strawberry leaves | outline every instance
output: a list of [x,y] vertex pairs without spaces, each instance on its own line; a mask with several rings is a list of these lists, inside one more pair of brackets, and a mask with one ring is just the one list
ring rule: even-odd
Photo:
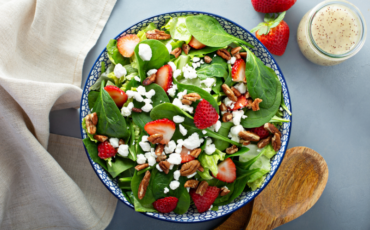
[[279,14],[271,13],[273,14],[266,14],[264,18],[264,22],[258,24],[256,27],[249,31],[254,32],[258,31],[258,35],[267,35],[270,31],[270,29],[275,27],[278,26],[283,19],[286,13],[287,12],[283,12]]

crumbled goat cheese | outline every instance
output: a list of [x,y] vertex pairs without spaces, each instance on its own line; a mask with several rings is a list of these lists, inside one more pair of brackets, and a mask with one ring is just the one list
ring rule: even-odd
[[180,170],[176,170],[173,175],[174,175],[174,179],[176,180],[179,180],[181,173],[180,175]]
[[122,76],[126,76],[127,72],[126,68],[124,67],[119,63],[115,66],[114,70],[114,74],[117,78],[121,78]]
[[127,157],[129,153],[128,146],[129,145],[124,144],[122,145],[120,145],[117,152],[119,152],[117,153],[124,157]]
[[133,103],[131,102],[126,106],[128,107],[122,107],[121,112],[122,116],[123,116],[127,117],[131,115],[132,108],[134,107]]
[[239,84],[234,85],[234,89],[235,87],[241,94],[245,94],[247,91],[247,84],[241,83],[237,83]]
[[119,146],[119,139],[117,138],[110,138],[109,141],[111,145],[115,148],[118,148]]
[[177,98],[181,100],[185,94],[186,96],[187,94],[187,90],[185,90],[183,91],[178,93],[177,97],[179,97]]
[[233,122],[235,126],[240,125],[241,119],[244,114],[244,111],[242,110],[238,111],[234,111],[232,112],[233,116]]
[[212,89],[210,88],[204,88],[204,90],[208,92],[209,93],[210,93]]
[[172,46],[169,42],[167,45],[166,43],[166,48],[167,48],[169,53],[173,52],[172,51]]
[[200,65],[200,62],[196,63],[192,63],[192,67],[195,69],[200,67],[201,63]]
[[153,74],[157,73],[157,69],[149,69],[151,70],[147,71],[147,76],[151,76]]
[[221,127],[221,121],[219,120],[216,122],[217,123],[213,125],[213,128],[215,132],[218,132]]
[[137,91],[140,95],[144,96],[146,92],[146,90],[144,86],[141,85],[137,87]]
[[175,64],[173,63],[175,62],[168,62],[168,63],[171,67],[173,72],[176,71],[177,68]]
[[187,178],[191,178],[195,176],[197,173],[198,172],[194,172],[193,174],[187,176]]
[[174,140],[171,140],[164,148],[164,150],[166,154],[173,153],[176,147],[176,144]]
[[151,104],[152,102],[152,100],[147,98],[142,101],[147,104]]
[[197,74],[195,69],[191,67],[187,64],[182,68],[182,70],[184,74],[184,78],[189,79],[193,79],[197,77]]
[[164,193],[167,194],[170,190],[166,187],[164,189]]
[[182,151],[183,143],[184,143],[183,139],[179,139],[178,141],[177,139],[177,145],[175,149],[175,153],[180,154]]
[[226,63],[233,65],[235,63],[236,59],[235,57],[231,57],[231,59]]
[[142,150],[146,152],[151,150],[151,146],[150,146],[149,142],[139,142],[139,144]]
[[173,121],[176,123],[180,123],[184,122],[185,118],[181,116],[177,115],[176,114],[173,118]]
[[233,107],[234,109],[235,102],[231,100],[227,97],[224,99],[224,104],[228,107],[232,109]]
[[126,93],[129,99],[130,98],[134,98],[136,101],[141,102],[144,100],[142,96],[137,92],[129,90],[127,90]]
[[180,132],[184,137],[186,135],[188,131],[180,124],[179,126],[180,130]]
[[213,78],[206,78],[205,80],[199,81],[202,83],[206,85],[206,87],[213,87],[211,86],[215,83],[215,79]]
[[240,141],[239,134],[238,136],[239,132],[244,131],[244,129],[242,125],[236,125],[238,126],[233,126],[230,130],[228,137],[230,137],[232,141],[240,142],[238,141]]
[[176,165],[180,165],[181,163],[181,155],[176,153],[171,153],[173,154],[170,154],[168,159],[167,161],[171,164]]
[[183,147],[184,145],[187,149],[192,150],[196,148],[200,147],[201,143],[201,138],[200,140],[199,135],[198,133],[194,133],[186,139],[184,140]]
[[170,170],[172,170],[174,166],[172,163],[170,166]]
[[199,62],[200,60],[200,58],[199,57],[195,57],[191,60],[194,62]]
[[156,167],[159,172],[163,172],[163,171],[160,167],[158,163],[156,166]]
[[153,105],[148,103],[144,105],[141,109],[141,110],[145,112],[149,112],[153,109]]
[[141,142],[142,141],[143,142],[147,142],[148,141],[148,137],[150,136],[146,135],[143,135],[142,138]]
[[150,61],[150,60],[152,56],[152,51],[149,45],[147,44],[139,44],[139,54],[140,58],[144,61]]
[[202,132],[204,135],[208,132],[206,130],[202,130]]
[[156,160],[155,157],[151,156],[148,156],[147,158],[149,166],[152,166],[156,164]]
[[180,185],[180,182],[176,181],[172,181],[169,186],[169,187],[173,190],[177,189]]
[[154,89],[153,89],[149,90],[149,91],[145,93],[145,96],[149,99],[151,99],[156,93]]
[[181,75],[181,71],[182,70],[178,69],[174,71],[173,76],[175,79],[179,76]]
[[141,82],[141,79],[137,76],[135,76],[134,79],[139,82]]
[[140,164],[144,164],[146,161],[146,156],[145,158],[144,154],[138,154],[137,157],[137,163]]
[[216,148],[214,144],[212,144],[212,140],[211,138],[207,138],[206,142],[206,146],[204,150],[206,154],[210,155],[214,153],[216,150]]
[[204,64],[204,61],[202,60],[199,61],[201,62],[199,63]]
[[174,97],[176,93],[177,87],[176,83],[175,85],[174,83],[173,86],[167,90],[168,95],[172,97]]
[[190,112],[188,113],[193,113],[194,109],[194,108],[188,105],[186,105],[182,104],[181,99],[177,98],[175,98],[172,103],[174,105],[185,111]]

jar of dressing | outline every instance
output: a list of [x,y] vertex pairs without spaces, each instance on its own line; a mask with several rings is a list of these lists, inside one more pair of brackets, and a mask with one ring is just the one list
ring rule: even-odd
[[305,14],[299,25],[297,33],[297,39],[299,47],[304,56],[312,62],[320,65],[327,66],[335,65],[340,63],[355,55],[364,45],[366,38],[366,23],[361,13],[357,7],[350,3],[343,0],[328,0],[319,4]]

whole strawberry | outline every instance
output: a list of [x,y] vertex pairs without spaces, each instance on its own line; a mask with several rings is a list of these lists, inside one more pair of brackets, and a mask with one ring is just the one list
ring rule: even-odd
[[102,159],[106,160],[116,155],[117,152],[115,148],[107,141],[103,142],[98,144],[98,156]]
[[172,211],[176,208],[178,202],[178,198],[174,197],[167,197],[159,199],[154,202],[153,201],[153,206],[158,212],[163,213],[168,213]]
[[260,126],[260,127],[250,129],[252,130],[250,131],[256,134],[261,138],[259,139],[263,139],[269,136],[270,134],[266,129],[265,131],[264,126]]
[[266,13],[274,13],[286,11],[291,7],[294,5],[297,0],[251,0],[252,4],[254,8],[257,12]]
[[196,127],[200,129],[204,129],[209,127],[213,125],[217,122],[218,118],[218,114],[214,107],[207,101],[204,99],[201,101],[200,101],[196,108],[194,118],[194,122]]
[[251,32],[255,32],[256,36],[262,43],[272,54],[280,56],[284,54],[289,40],[289,36],[290,32],[288,24],[282,20],[285,15],[285,11],[276,18],[272,17],[267,13],[265,17],[265,22],[261,23],[256,27],[251,30]]

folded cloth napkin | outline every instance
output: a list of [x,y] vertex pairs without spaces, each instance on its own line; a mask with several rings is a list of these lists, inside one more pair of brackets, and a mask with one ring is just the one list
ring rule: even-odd
[[0,229],[103,229],[108,225],[114,213],[117,201],[101,183],[92,169],[87,159],[80,139],[49,134],[49,114],[52,109],[78,108],[82,92],[80,88],[83,62],[88,52],[96,42],[114,6],[116,0],[85,0],[81,1],[71,0],[0,0],[0,134],[1,138],[0,151]]

